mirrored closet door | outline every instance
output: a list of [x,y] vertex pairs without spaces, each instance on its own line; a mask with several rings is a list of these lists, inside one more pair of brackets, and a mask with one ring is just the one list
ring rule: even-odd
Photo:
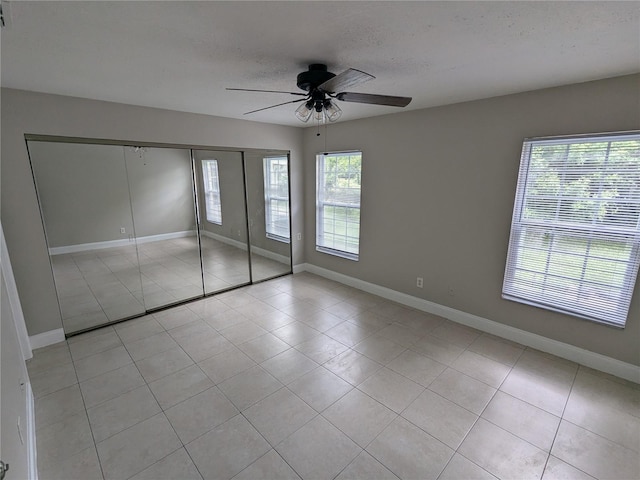
[[243,159],[243,152],[225,151],[193,150],[193,155],[198,188],[197,190],[204,289],[206,294],[222,291],[232,287],[250,283],[251,276],[248,252],[248,240]]
[[27,142],[65,333],[69,335],[247,284],[291,273],[288,152],[213,150],[151,146],[108,145],[97,143],[78,143],[50,137],[34,137]]
[[250,234],[250,243],[252,278],[254,282],[269,279],[291,272],[291,264],[289,186],[289,160],[287,152],[266,151],[253,151],[245,153],[245,167],[247,191],[247,209]]
[[125,159],[125,148],[121,146],[49,142],[27,142],[43,220],[65,333],[71,333],[144,313],[145,309]]
[[125,154],[137,251],[142,282],[142,298],[147,311],[202,296],[203,290],[194,196],[194,187],[191,163],[191,151],[186,149],[140,147],[125,147]]

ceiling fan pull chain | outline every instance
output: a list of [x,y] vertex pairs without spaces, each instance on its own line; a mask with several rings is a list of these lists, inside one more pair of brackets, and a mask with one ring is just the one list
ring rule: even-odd
[[327,150],[327,123],[325,123],[324,126],[324,153],[325,157],[328,153]]

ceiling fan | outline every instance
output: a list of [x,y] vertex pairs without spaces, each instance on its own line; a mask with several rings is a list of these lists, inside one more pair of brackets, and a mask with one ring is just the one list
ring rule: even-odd
[[306,123],[312,116],[319,122],[329,121],[334,123],[343,113],[334,100],[348,102],[403,107],[407,106],[411,101],[412,97],[406,97],[349,92],[343,90],[375,78],[374,76],[356,69],[350,68],[337,75],[328,71],[327,66],[323,64],[310,64],[307,70],[297,75],[297,86],[307,93],[255,89],[227,88],[227,90],[289,94],[304,97],[302,98],[246,112],[245,115],[250,114],[288,104],[303,102],[295,112],[297,118]]

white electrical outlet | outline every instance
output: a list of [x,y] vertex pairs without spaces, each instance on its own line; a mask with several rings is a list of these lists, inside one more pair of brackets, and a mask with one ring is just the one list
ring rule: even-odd
[[417,277],[416,286],[419,288],[423,288],[423,278],[421,277]]
[[120,233],[123,234],[127,233],[126,232],[126,231],[125,227],[121,227],[120,229]]

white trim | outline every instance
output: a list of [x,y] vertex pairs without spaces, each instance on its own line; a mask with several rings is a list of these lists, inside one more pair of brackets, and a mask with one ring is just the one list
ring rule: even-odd
[[640,366],[631,364],[578,347],[468,313],[422,299],[400,292],[310,264],[309,263],[294,265],[294,274],[306,271],[353,287],[419,310],[441,316],[455,322],[543,351],[616,376],[633,382],[640,383]]
[[35,401],[30,382],[27,382],[26,387],[27,419],[27,440],[28,462],[28,478],[31,480],[38,480],[37,457],[36,429],[35,416]]
[[92,250],[102,249],[118,247],[130,245],[132,241],[128,239],[122,239],[116,240],[71,245],[58,247],[53,247],[49,248],[49,255],[53,256],[54,255],[66,254]]
[[138,244],[150,243],[158,241],[195,236],[196,236],[196,230],[190,230],[184,231],[173,232],[142,237],[135,238]]
[[[131,245],[135,240],[128,238],[124,239],[78,244],[49,248],[49,255],[55,255],[80,252],[85,251],[109,248]],[[187,231],[183,231],[139,237],[135,238],[136,243],[141,244],[184,237],[195,236],[196,234],[195,230],[191,230]]]
[[20,350],[25,361],[32,358],[32,349],[29,338],[17,288],[11,265],[11,263],[1,223],[0,224],[0,268],[6,283],[6,287],[8,295],[10,309],[11,309],[16,331],[18,337]]
[[[204,230],[202,230],[202,234],[205,236],[240,249],[247,252],[247,247],[246,243]],[[252,246],[251,248],[252,252],[280,263],[286,264],[290,263],[290,258],[258,247]]]
[[[115,247],[130,245],[134,241],[127,239],[80,244],[58,247],[53,247],[49,249],[50,255],[55,255]],[[190,231],[185,231],[168,233],[136,238],[137,244],[142,244],[171,239],[195,236],[197,231],[192,230]],[[245,243],[217,234],[202,229],[202,234],[205,236],[246,251],[247,247]],[[281,263],[288,264],[289,258],[264,249],[252,246],[252,250],[257,254]]]
[[221,235],[217,234],[205,230],[201,230],[202,234],[207,237],[211,238],[226,244],[233,246],[247,252],[247,247],[246,243]]
[[[15,326],[16,332],[18,338],[20,351],[22,356],[25,361],[33,357],[32,344],[28,335],[15,280],[13,273],[1,222],[0,225],[0,268],[1,274],[5,281],[8,297],[9,305]],[[25,397],[27,432],[27,463],[28,475],[30,480],[38,480],[37,464],[35,416],[35,407],[34,398],[27,370],[23,362],[22,369],[25,380]]]
[[286,256],[278,254],[274,252],[264,249],[258,247],[252,246],[251,248],[251,252],[261,256],[278,262],[284,264],[290,264],[290,258]]
[[41,348],[61,342],[65,341],[65,337],[64,330],[61,328],[53,330],[34,335],[29,337],[32,350],[33,349]]

